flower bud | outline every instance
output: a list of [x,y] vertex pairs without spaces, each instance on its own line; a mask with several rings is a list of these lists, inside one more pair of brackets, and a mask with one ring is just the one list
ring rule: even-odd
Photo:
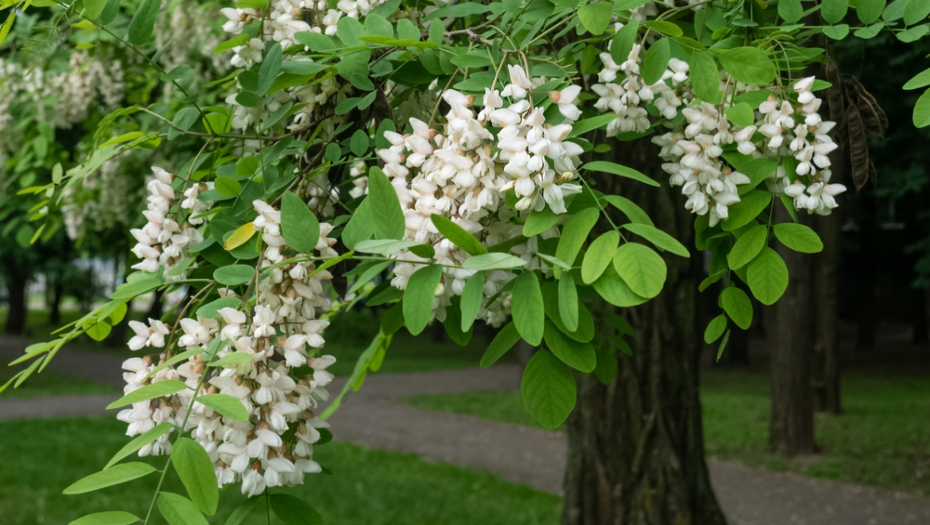
[[552,103],[557,104],[561,98],[561,94],[557,91],[551,91],[549,94],[549,98]]

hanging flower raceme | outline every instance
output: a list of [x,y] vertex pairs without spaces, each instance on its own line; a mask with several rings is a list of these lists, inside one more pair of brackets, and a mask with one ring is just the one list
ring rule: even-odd
[[[128,343],[131,351],[149,347],[166,350],[159,354],[124,361],[125,393],[165,380],[181,380],[189,387],[172,395],[135,403],[117,416],[129,425],[127,435],[139,435],[164,422],[188,432],[206,450],[214,464],[219,486],[241,481],[243,493],[254,496],[268,487],[300,484],[306,474],[323,471],[313,459],[313,444],[321,438],[320,429],[330,426],[315,414],[319,402],[330,398],[325,387],[334,379],[327,369],[336,361],[332,356],[318,355],[325,343],[321,334],[329,322],[318,319],[318,314],[330,306],[322,284],[333,277],[327,270],[316,270],[314,258],[335,256],[334,240],[326,237],[333,227],[324,223],[314,254],[295,253],[281,234],[281,212],[261,200],[252,203],[258,215],[252,225],[260,234],[264,247],[261,266],[255,270],[265,269],[256,288],[255,306],[250,313],[234,307],[220,308],[214,318],[180,318],[177,333],[158,320],[149,320],[148,325],[134,321],[129,324],[136,334]],[[148,187],[151,193],[148,231],[158,238],[155,226],[165,224],[163,211],[174,199],[169,173],[155,168],[156,178]],[[215,393],[225,394],[242,402],[247,418],[236,418],[197,401],[198,397]],[[139,452],[142,456],[171,453],[167,433]],[[195,354],[180,363],[168,363],[178,349]],[[289,264],[280,264],[285,257],[299,259]]]

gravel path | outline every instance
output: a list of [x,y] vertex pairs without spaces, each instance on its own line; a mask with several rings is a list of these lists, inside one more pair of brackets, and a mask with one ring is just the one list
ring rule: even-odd
[[[488,390],[516,391],[519,385],[519,370],[514,366],[500,366],[487,370],[473,369],[386,375],[369,375],[360,391],[353,393],[331,419],[336,438],[370,447],[418,454],[428,460],[487,470],[505,479],[556,494],[560,492],[565,463],[567,442],[563,434],[484,420],[472,416],[425,411],[403,404],[403,399],[418,394],[433,394]],[[732,525],[930,525],[930,498],[918,498],[894,492],[809,478],[789,473],[775,473],[734,462],[710,460],[709,466],[715,491]],[[104,407],[115,397],[103,395],[1,400],[0,420],[61,415],[104,415]],[[118,386],[122,383],[119,372],[120,357],[63,350],[49,366],[56,372]],[[7,362],[21,353],[23,345],[16,340],[0,337],[0,361]],[[337,380],[329,391],[337,393],[345,380]]]

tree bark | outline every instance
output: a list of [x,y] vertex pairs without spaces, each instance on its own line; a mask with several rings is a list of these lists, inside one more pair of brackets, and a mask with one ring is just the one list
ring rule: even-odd
[[[701,258],[684,259],[664,254],[669,273],[663,293],[642,306],[621,310],[600,302],[594,312],[597,325],[602,327],[601,341],[610,341],[612,328],[604,318],[615,313],[623,315],[635,329],[631,356],[627,357],[608,345],[619,361],[618,376],[606,386],[592,374],[578,377],[578,402],[568,421],[569,451],[562,521],[564,525],[721,525],[726,522],[714,496],[705,462],[698,385],[700,338],[696,325],[696,297]],[[597,185],[597,189],[609,194],[621,194],[642,205],[660,228],[673,235],[687,246],[692,245],[693,224],[677,188],[654,189],[613,178]],[[660,180],[665,178],[658,167],[658,158],[652,145],[644,141],[624,145],[613,160],[634,167]]]
[[5,265],[6,284],[8,293],[8,314],[4,332],[11,335],[22,335],[26,334],[28,305],[27,282],[28,274],[22,271],[16,261],[8,261]]
[[[813,326],[814,314],[812,300],[812,257],[786,248],[777,242],[776,249],[787,265],[790,277],[789,285],[784,295],[771,307],[770,352],[772,374],[771,385],[771,411],[769,441],[771,449],[788,457],[800,454],[815,453],[817,448],[814,438],[813,403],[813,391],[811,383],[811,350],[813,346]],[[776,222],[787,222],[792,221],[783,206],[776,202]],[[810,225],[812,221],[806,212],[800,212],[799,216],[802,224]]]
[[[814,340],[814,363],[812,383],[814,387],[814,407],[815,411],[837,414],[841,413],[839,357],[837,324],[838,312],[838,268],[840,255],[841,217],[840,210],[835,210],[831,215],[816,218],[814,228],[824,244],[824,250],[814,258],[813,270],[813,298],[815,317]],[[845,179],[835,175],[845,175],[848,163],[848,151],[832,156],[832,170],[836,179]]]
[[64,294],[64,272],[59,268],[54,274],[54,279],[49,287],[48,277],[47,275],[46,286],[51,289],[51,301],[49,305],[49,323],[57,326],[60,322],[61,316],[61,305]]

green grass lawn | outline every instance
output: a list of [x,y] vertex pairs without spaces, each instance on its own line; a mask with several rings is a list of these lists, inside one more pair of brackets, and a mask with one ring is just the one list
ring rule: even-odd
[[[118,390],[107,385],[91,382],[62,375],[47,369],[41,373],[32,375],[17,388],[11,385],[0,394],[0,402],[5,399],[65,395],[114,394],[121,394]],[[4,385],[19,369],[0,364],[0,386]]]
[[[428,463],[413,455],[367,449],[344,443],[335,442],[315,448],[315,458],[335,474],[309,476],[304,486],[277,490],[300,497],[319,510],[328,525],[495,525],[558,524],[561,498],[508,482],[489,474],[444,464]],[[4,459],[0,472],[0,522],[4,525],[66,524],[84,514],[105,510],[124,510],[143,517],[157,482],[157,473],[123,485],[77,496],[63,496],[60,491],[74,481],[100,469],[129,438],[122,435],[126,425],[114,419],[69,418],[65,419],[27,420],[0,423],[0,456]],[[237,487],[221,492],[220,510],[208,521],[220,525],[243,498]],[[184,489],[172,474],[167,478],[165,490],[183,494]],[[265,508],[260,508],[246,523],[251,525],[266,524]],[[161,468],[165,459],[146,459]],[[160,516],[153,523],[164,524]],[[272,523],[280,524],[272,515]]]
[[[768,376],[744,372],[712,372],[703,374],[701,395],[706,448],[708,457],[739,460],[751,465],[761,465],[773,470],[787,470],[827,479],[930,494],[930,379],[899,371],[893,374],[867,375],[861,372],[847,374],[843,379],[843,414],[838,416],[819,414],[816,420],[816,437],[824,452],[816,457],[787,460],[767,451],[768,421],[770,408]],[[417,396],[409,400],[412,405],[425,409],[470,414],[483,418],[537,427],[524,407],[519,393],[474,392],[463,394]]]

